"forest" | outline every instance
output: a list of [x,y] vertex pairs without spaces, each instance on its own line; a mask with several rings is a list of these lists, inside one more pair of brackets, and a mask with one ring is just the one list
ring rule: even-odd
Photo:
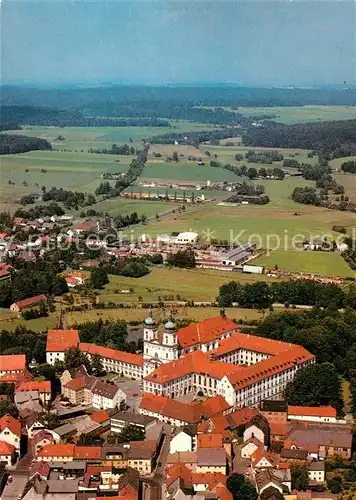
[[0,155],[8,154],[12,154],[23,153],[34,150],[51,150],[52,148],[51,144],[47,140],[39,138],[33,137],[29,137],[21,135],[16,135],[0,134]]
[[317,150],[317,151],[331,153],[333,157],[341,157],[356,154],[356,120],[344,120],[340,121],[332,121],[328,122],[286,125],[274,123],[269,123],[262,127],[252,127],[244,134],[243,139],[244,144],[248,146],[278,147],[285,148],[297,148]]

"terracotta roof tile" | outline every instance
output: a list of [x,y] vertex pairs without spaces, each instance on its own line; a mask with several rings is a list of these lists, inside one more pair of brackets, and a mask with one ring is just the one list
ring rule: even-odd
[[103,410],[99,410],[90,415],[91,420],[92,420],[95,422],[100,424],[110,419],[110,418],[109,414],[105,411]]
[[1,433],[4,429],[9,429],[12,433],[18,436],[22,435],[21,434],[21,425],[20,421],[14,418],[10,415],[9,414],[5,414],[4,416],[0,418],[0,429]]
[[46,295],[42,294],[29,298],[18,301],[11,305],[15,305],[21,310],[25,309],[28,307],[33,305],[47,300],[47,299]]
[[0,454],[1,456],[8,455],[13,455],[11,454],[15,451],[15,447],[12,445],[4,441],[0,441]]
[[100,357],[110,359],[137,366],[143,366],[143,359],[142,355],[133,354],[109,348],[87,343],[79,343],[79,349],[83,352],[87,353],[91,355],[99,355]]
[[232,337],[225,339],[219,342],[219,347],[214,350],[217,357],[240,349],[267,354],[273,356],[285,352],[291,348],[293,344],[288,343],[247,334],[244,334],[239,332],[232,335]]
[[48,444],[50,445],[45,445],[40,451],[38,455],[40,457],[55,457],[53,458],[62,457],[74,457],[74,453],[75,447],[73,444]]
[[331,406],[312,407],[302,406],[288,406],[288,415],[303,416],[323,417],[336,418],[336,409]]
[[251,408],[242,408],[237,410],[229,415],[229,419],[231,419],[236,426],[247,424],[252,418],[258,414],[258,410]]
[[64,387],[67,389],[77,391],[82,390],[85,388],[90,388],[95,384],[97,379],[94,377],[86,375],[85,375],[73,379],[66,383]]
[[182,328],[178,330],[178,341],[181,348],[186,348],[195,345],[212,341],[224,334],[229,332],[236,331],[239,327],[231,320],[218,315],[217,317],[207,319],[199,323],[192,323],[186,327]]
[[0,355],[0,372],[3,371],[12,371],[25,370],[26,366],[26,358],[25,354],[15,354],[13,355]]
[[199,434],[197,437],[197,447],[200,448],[218,448],[223,446],[223,438],[222,434],[210,433],[206,433],[208,434]]
[[90,459],[101,459],[102,454],[102,450],[100,446],[75,446],[74,451],[74,459],[83,459],[81,460]]
[[30,391],[37,391],[41,393],[51,393],[51,382],[47,380],[43,381],[37,380],[34,380],[30,381],[26,381],[22,382],[17,386],[16,391],[17,392]]
[[79,337],[78,330],[66,330],[55,329],[51,330],[48,330],[46,352],[63,352],[71,348],[77,347],[79,341]]

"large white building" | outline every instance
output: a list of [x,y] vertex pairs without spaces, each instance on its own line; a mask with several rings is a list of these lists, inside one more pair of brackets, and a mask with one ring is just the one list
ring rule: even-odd
[[159,336],[157,324],[154,319],[150,316],[144,321],[143,338],[144,345],[143,362],[143,375],[144,377],[156,369],[162,364],[171,362],[178,359],[179,349],[177,335],[177,331],[175,325],[172,321],[168,321],[165,325],[163,334]]

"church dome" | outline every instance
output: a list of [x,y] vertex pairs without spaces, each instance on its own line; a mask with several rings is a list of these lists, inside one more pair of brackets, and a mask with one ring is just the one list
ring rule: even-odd
[[165,324],[165,329],[168,330],[174,330],[176,329],[176,325],[170,320],[168,320]]
[[148,317],[144,320],[145,325],[150,326],[154,326],[155,324],[155,320],[150,316]]

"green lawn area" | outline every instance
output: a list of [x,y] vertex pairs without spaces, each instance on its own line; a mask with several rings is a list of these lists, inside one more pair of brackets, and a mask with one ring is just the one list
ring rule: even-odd
[[51,314],[47,317],[38,318],[29,320],[19,319],[21,318],[6,319],[2,320],[0,316],[1,324],[1,329],[12,331],[16,328],[20,326],[35,331],[46,331],[52,328],[58,328],[59,322],[59,316],[57,312]]
[[[100,301],[127,302],[137,301],[139,296],[144,301],[155,301],[170,297],[175,301],[178,295],[184,300],[209,301],[214,301],[218,293],[219,286],[224,283],[233,279],[245,282],[260,280],[266,280],[266,277],[241,274],[232,274],[226,270],[221,272],[203,269],[182,269],[159,267],[151,268],[151,273],[141,278],[129,278],[118,276],[110,276],[110,282],[103,290],[99,292]],[[125,290],[130,288],[135,292],[131,295],[117,293],[121,290]]]
[[234,181],[238,180],[238,177],[232,172],[219,168],[211,167],[207,165],[199,166],[194,162],[180,162],[177,163],[153,162],[147,162],[140,180],[154,179],[156,180],[160,179],[174,181],[201,182],[205,182],[209,180],[213,182]]
[[355,276],[355,274],[346,263],[339,253],[335,252],[302,251],[289,251],[277,250],[268,255],[264,255],[253,261],[253,264],[271,268],[278,264],[279,269],[296,272],[314,273],[318,275],[330,275],[344,277],[351,276]]
[[350,106],[318,106],[306,105],[308,106],[292,107],[240,107],[236,111],[246,116],[271,115],[277,115],[273,120],[287,124],[320,121],[328,121],[352,119],[356,119],[356,107]]
[[[91,208],[104,213],[108,212],[111,216],[115,216],[137,212],[138,215],[145,215],[148,217],[176,208],[178,204],[162,201],[133,200],[122,197],[116,197],[108,200],[104,200],[92,206]],[[80,213],[81,209],[74,213]]]

